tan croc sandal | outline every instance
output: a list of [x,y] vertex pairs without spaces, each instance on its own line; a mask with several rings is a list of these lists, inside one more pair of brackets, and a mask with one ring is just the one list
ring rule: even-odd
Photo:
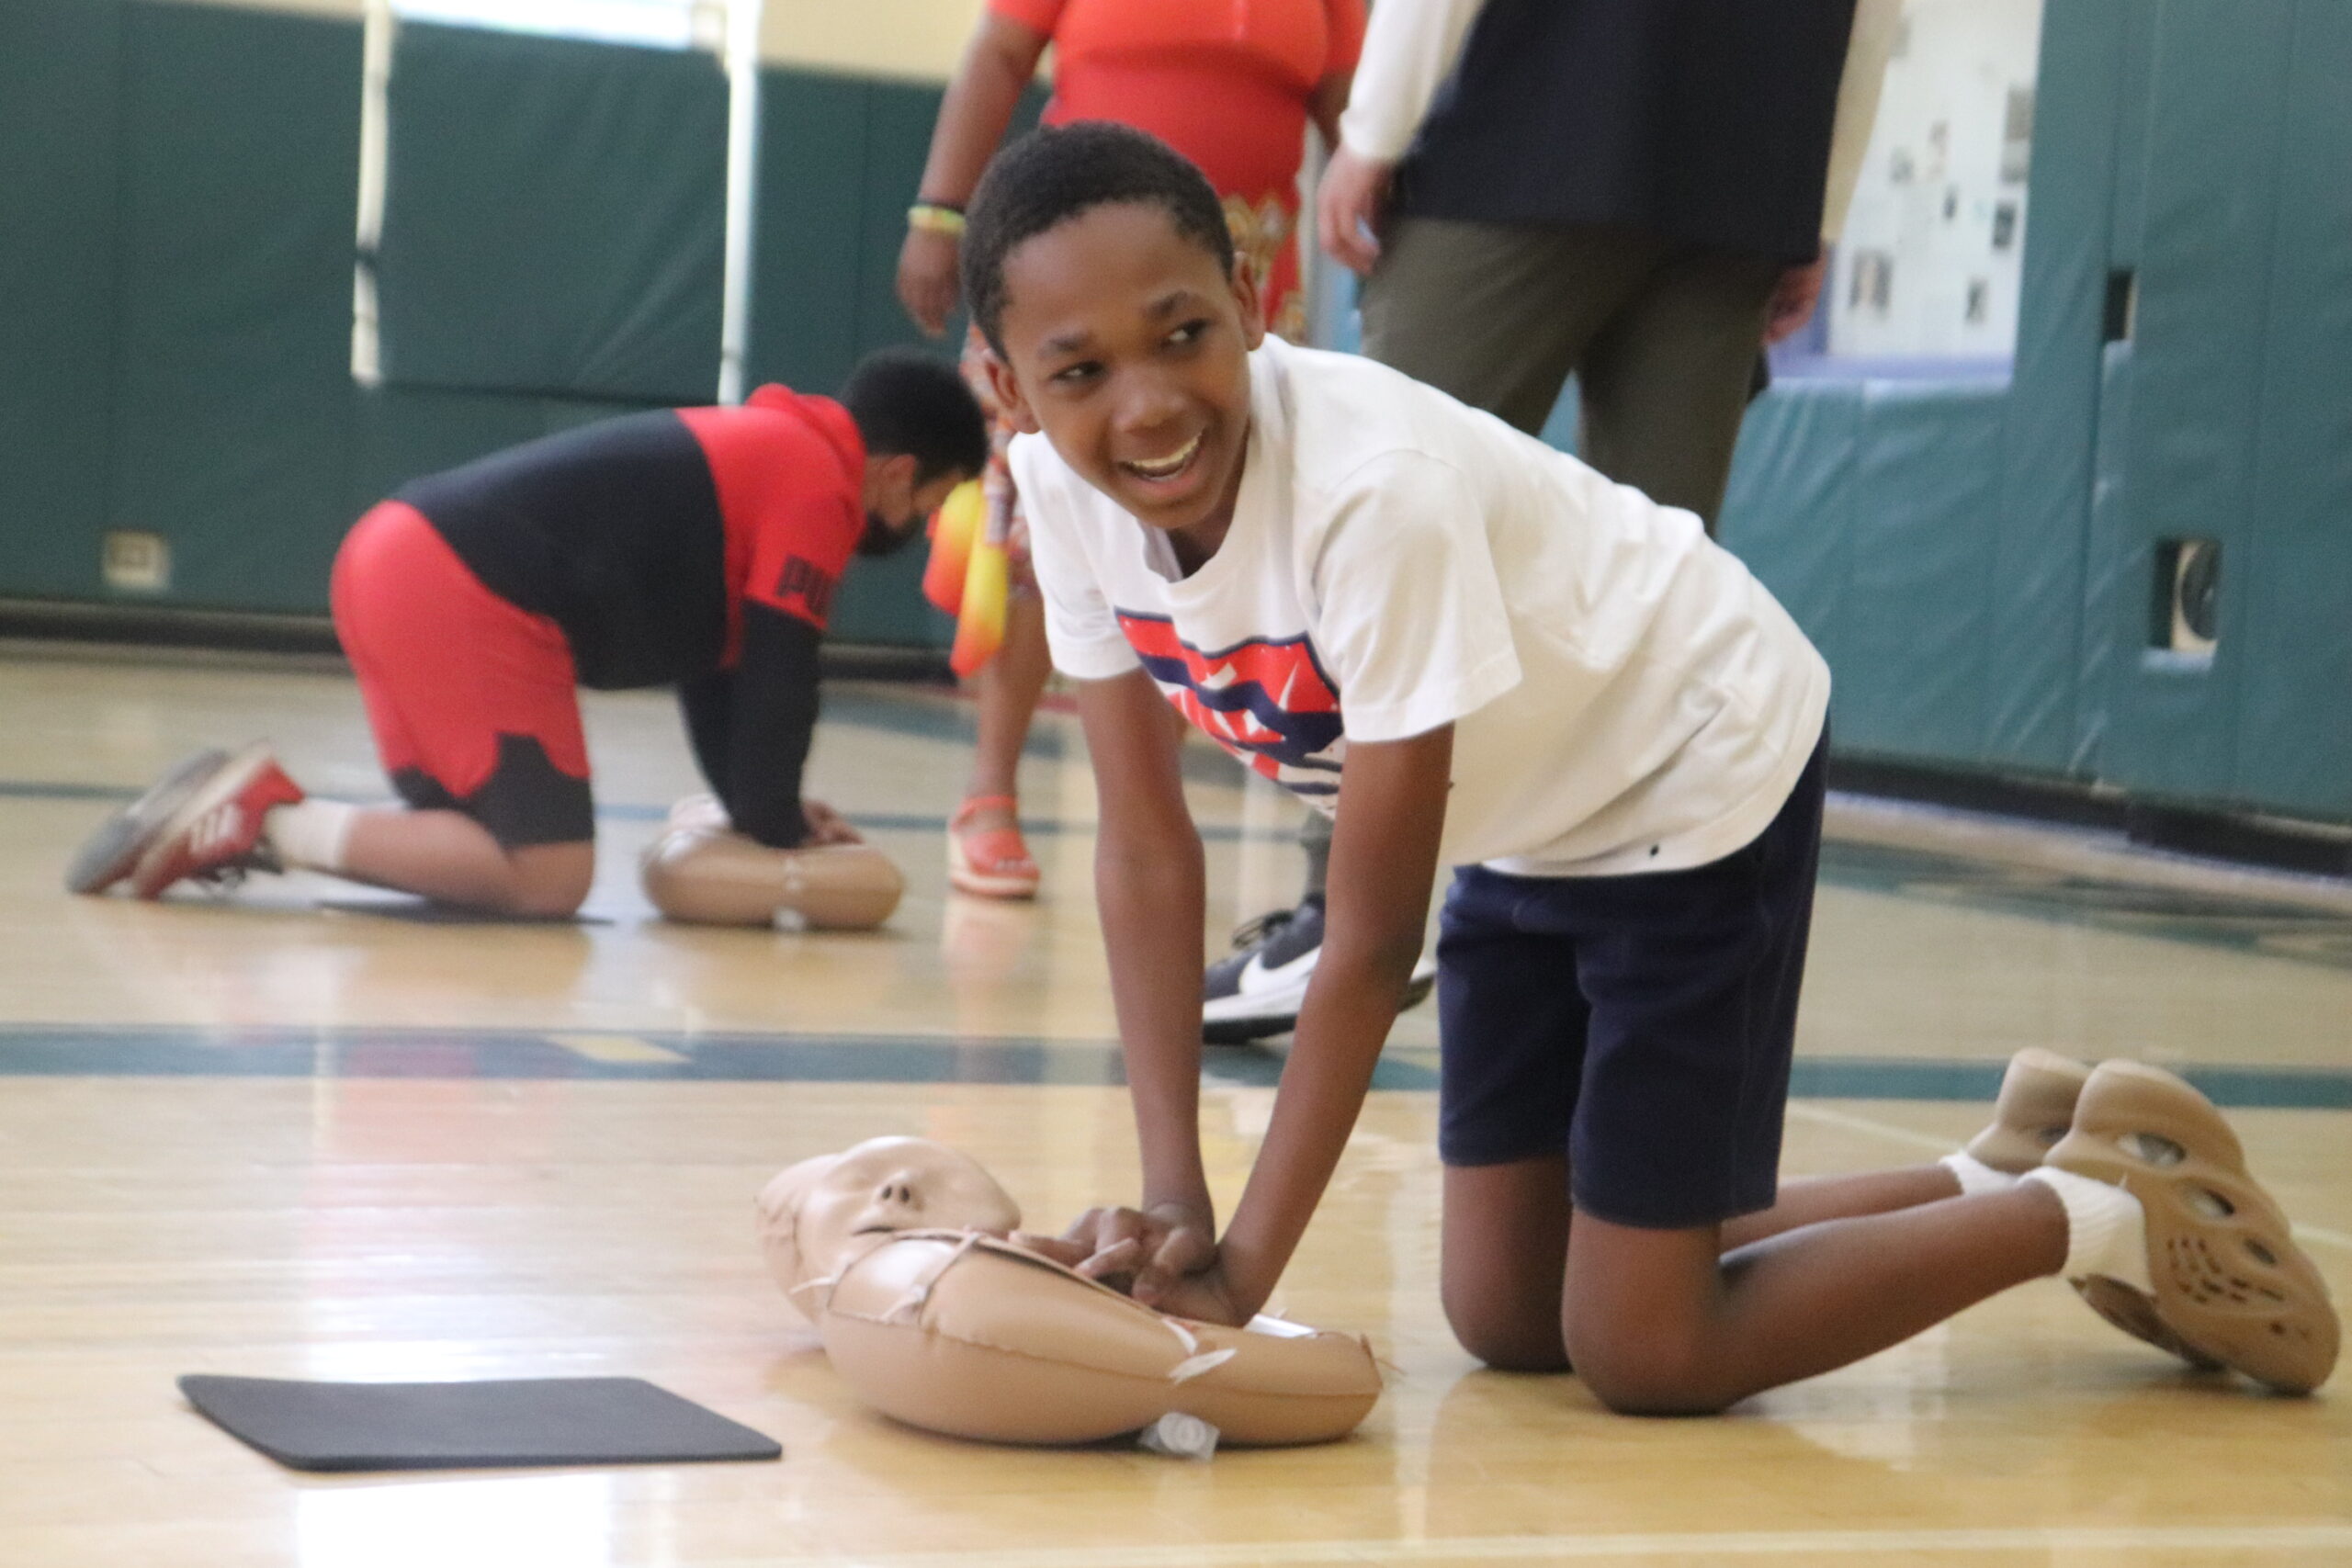
[[969,797],[959,806],[948,823],[948,874],[952,887],[973,896],[1006,899],[1024,899],[1035,897],[1042,875],[1017,826],[967,832],[966,824],[980,810],[994,807],[1013,808],[1016,798],[1008,795]]
[[2070,1129],[2079,1094],[2092,1069],[2085,1064],[2040,1048],[2030,1047],[2016,1054],[2007,1066],[1998,1091],[1993,1122],[1966,1145],[1964,1152],[1987,1167],[2014,1176],[2036,1168]]
[[2141,1202],[2145,1215],[2153,1298],[2116,1280],[2098,1277],[2075,1282],[2087,1303],[2117,1326],[2201,1366],[2228,1366],[2281,1393],[2306,1394],[2326,1380],[2336,1360],[2340,1329],[2324,1281],[2291,1236],[2290,1221],[2247,1170],[2241,1145],[2216,1108],[2190,1085],[2171,1074],[2135,1062],[2100,1064],[2083,1089],[2070,1133],[2046,1156],[2048,1166],[2124,1188]]

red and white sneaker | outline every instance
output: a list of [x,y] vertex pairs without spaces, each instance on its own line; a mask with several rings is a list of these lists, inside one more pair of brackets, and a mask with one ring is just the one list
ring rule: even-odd
[[158,828],[130,874],[130,890],[138,898],[154,900],[168,887],[184,879],[220,880],[254,869],[277,870],[278,864],[263,841],[264,818],[270,807],[302,802],[305,793],[282,771],[266,743],[254,743],[224,760]]
[[109,816],[78,849],[64,875],[68,891],[79,895],[98,895],[130,873],[168,819],[229,760],[227,751],[210,747],[182,761],[138,799]]

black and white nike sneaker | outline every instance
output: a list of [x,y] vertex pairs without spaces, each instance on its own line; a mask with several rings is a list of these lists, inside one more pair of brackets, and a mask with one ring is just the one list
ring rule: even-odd
[[[1323,942],[1324,900],[1311,896],[1294,908],[1271,911],[1246,923],[1234,933],[1232,953],[1210,964],[1204,973],[1203,1039],[1212,1044],[1240,1044],[1287,1032],[1295,1026]],[[1435,984],[1434,961],[1425,956],[1417,965],[1400,1007],[1410,1008],[1427,998]]]

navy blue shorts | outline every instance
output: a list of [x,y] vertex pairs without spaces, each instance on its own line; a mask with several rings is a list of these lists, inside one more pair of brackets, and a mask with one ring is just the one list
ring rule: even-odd
[[1618,1224],[1660,1229],[1697,1227],[1770,1207],[1775,1198],[1785,1102],[1819,850],[1825,740],[1772,823],[1752,843],[1715,863],[1682,871],[1596,878],[1525,878],[1473,866],[1458,872],[1442,917],[1438,953],[1442,1046],[1440,1152],[1447,1165],[1488,1165],[1566,1154],[1576,1209]]

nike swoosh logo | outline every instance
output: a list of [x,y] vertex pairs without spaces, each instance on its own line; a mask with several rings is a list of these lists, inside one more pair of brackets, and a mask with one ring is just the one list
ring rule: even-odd
[[1295,983],[1311,971],[1319,959],[1320,945],[1280,965],[1270,968],[1265,965],[1262,954],[1252,954],[1238,977],[1237,989],[1241,995],[1256,995]]

